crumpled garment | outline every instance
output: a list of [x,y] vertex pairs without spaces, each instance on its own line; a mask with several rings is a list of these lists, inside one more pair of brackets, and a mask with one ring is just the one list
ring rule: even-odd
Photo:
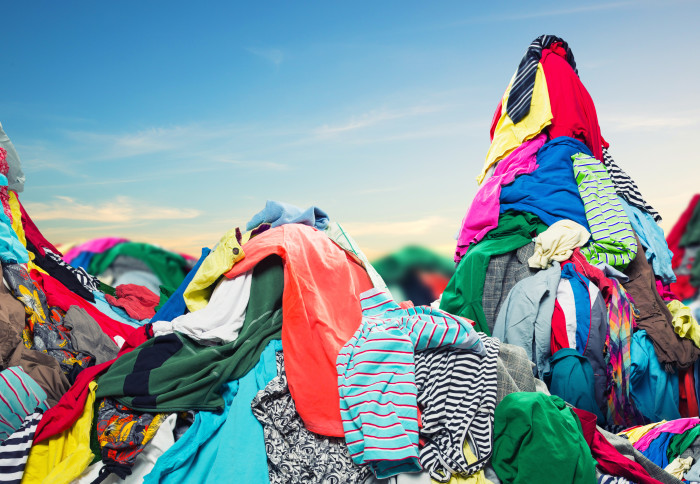
[[691,468],[693,461],[693,457],[682,458],[679,456],[667,466],[664,470],[672,475],[677,478],[682,480],[685,472],[686,472]]
[[676,333],[681,337],[692,340],[695,345],[700,347],[700,326],[694,317],[690,308],[678,300],[674,300],[666,304],[673,317],[672,324]]
[[21,427],[25,418],[37,409],[43,411],[48,408],[46,400],[47,396],[41,387],[26,373],[22,367],[17,366],[8,368],[0,372],[0,444]]
[[101,458],[107,470],[123,478],[131,474],[131,468],[135,465],[137,456],[141,453],[146,445],[154,436],[163,421],[168,417],[168,413],[151,413],[135,411],[108,397],[102,400],[98,408],[96,425],[97,439],[101,448]]
[[569,259],[575,248],[583,246],[590,239],[590,234],[587,229],[574,221],[565,219],[558,221],[553,224],[546,230],[537,236],[535,240],[535,252],[532,257],[528,260],[530,267],[536,268],[545,269],[551,265],[552,261],[557,261],[561,262]]
[[[18,236],[12,228],[12,219],[4,211],[0,211],[0,258],[4,262],[12,262],[25,263],[29,261],[29,256],[27,250],[19,240]],[[7,187],[7,176],[0,174],[0,187]]]
[[250,231],[261,224],[269,224],[271,228],[290,223],[299,223],[315,227],[320,230],[325,230],[328,225],[329,218],[325,211],[317,207],[313,206],[303,210],[293,205],[281,202],[271,200],[267,200],[264,209],[253,216],[250,221],[246,224],[246,231]]
[[123,284],[116,287],[116,297],[109,295],[104,296],[111,305],[124,308],[129,316],[138,320],[150,319],[156,314],[155,307],[160,303],[160,297],[152,292],[147,287],[131,284]]

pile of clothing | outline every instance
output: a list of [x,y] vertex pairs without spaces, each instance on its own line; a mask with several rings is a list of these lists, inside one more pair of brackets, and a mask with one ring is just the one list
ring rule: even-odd
[[85,269],[88,273],[97,277],[105,283],[115,287],[125,284],[134,284],[146,287],[156,294],[161,294],[167,298],[178,287],[195,264],[197,259],[187,254],[175,253],[149,243],[137,242],[119,237],[102,237],[79,243],[62,244],[58,247],[63,253],[63,260],[74,267]]
[[383,484],[426,483],[616,482],[673,483],[693,470],[698,411],[695,379],[700,341],[698,325],[686,306],[670,295],[668,284],[675,282],[670,255],[655,213],[608,153],[591,100],[576,73],[573,54],[563,39],[542,35],[528,49],[497,110],[491,130],[493,142],[479,180],[483,185],[464,219],[455,257],[458,264],[439,301],[424,305],[397,299],[347,231],[318,207],[302,209],[272,200],[244,226],[227,231],[213,248],[207,248],[170,295],[133,283],[110,285],[86,271],[102,253],[95,249],[88,263],[71,265],[41,234],[18,200],[23,179],[19,158],[3,131],[0,135],[1,211],[0,362],[0,482],[32,483],[177,482],[316,483],[337,482]]

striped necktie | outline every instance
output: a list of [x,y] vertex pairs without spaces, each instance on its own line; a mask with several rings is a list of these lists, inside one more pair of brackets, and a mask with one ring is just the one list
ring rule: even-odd
[[506,111],[513,123],[517,123],[521,120],[529,113],[532,97],[537,67],[542,55],[542,49],[550,47],[554,42],[559,42],[566,51],[566,60],[578,75],[573,54],[567,43],[562,39],[553,35],[542,35],[535,39],[528,48],[520,63],[514,80],[509,93]]

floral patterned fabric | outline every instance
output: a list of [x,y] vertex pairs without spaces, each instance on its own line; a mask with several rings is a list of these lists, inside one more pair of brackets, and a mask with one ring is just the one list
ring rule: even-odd
[[278,377],[274,378],[254,399],[251,405],[253,413],[263,426],[268,465],[270,484],[293,483],[313,483],[336,484],[356,482],[364,482],[371,474],[369,467],[359,467],[352,462],[344,438],[325,437],[308,431],[298,413],[288,388],[282,352],[277,352]]

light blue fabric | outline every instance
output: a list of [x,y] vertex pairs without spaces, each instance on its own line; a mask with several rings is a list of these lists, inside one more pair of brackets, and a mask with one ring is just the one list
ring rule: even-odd
[[545,225],[551,225],[559,220],[568,219],[577,222],[589,231],[589,226],[584,206],[574,174],[572,156],[578,153],[591,154],[590,150],[581,142],[569,137],[559,137],[548,142],[538,150],[536,157],[538,166],[532,173],[520,175],[509,185],[502,187],[500,197],[500,212],[503,213],[508,210],[514,210],[535,214]]
[[549,370],[550,343],[551,337],[551,323],[561,271],[559,262],[554,261],[551,267],[519,282],[512,288],[502,305],[496,320],[493,332],[493,336],[504,342],[524,348],[529,357],[536,365],[538,375],[542,375]]
[[618,198],[631,222],[633,228],[640,240],[645,251],[647,260],[652,266],[654,274],[660,277],[665,284],[669,284],[676,281],[676,277],[673,271],[671,262],[673,255],[667,244],[663,230],[654,220],[650,214],[630,205],[623,198],[619,197]]
[[329,218],[325,211],[317,207],[312,206],[303,211],[296,206],[276,201],[268,200],[264,209],[253,216],[251,220],[246,225],[246,231],[251,230],[261,224],[266,223],[270,224],[272,228],[289,223],[298,223],[314,227],[320,230],[324,230],[328,227]]
[[109,317],[115,320],[134,327],[139,327],[150,321],[148,319],[140,321],[130,317],[125,310],[119,307],[113,307],[107,302],[104,294],[100,291],[93,291],[95,302],[91,304],[104,314]]
[[[30,260],[27,250],[19,240],[17,235],[12,228],[12,223],[8,216],[0,208],[0,259],[5,262],[14,263],[26,263]],[[0,174],[0,187],[8,185],[7,176]]]
[[144,484],[163,483],[180,484],[186,482],[204,482],[223,483],[232,482],[269,484],[269,478],[263,430],[262,426],[254,416],[251,409],[251,403],[256,394],[277,376],[276,353],[282,349],[281,340],[273,340],[267,345],[255,367],[239,380],[229,382],[222,387],[225,404],[224,412],[218,413],[204,411],[197,413],[193,424],[181,438],[157,460],[155,466],[144,479]]
[[631,347],[630,394],[635,404],[642,414],[652,422],[682,418],[679,412],[679,390],[678,375],[674,373],[668,373],[663,369],[658,360],[651,340],[645,330],[638,330],[632,337]]
[[211,251],[210,248],[202,248],[202,253],[199,259],[195,265],[186,276],[184,280],[151,320],[151,323],[158,321],[171,321],[175,318],[184,314],[187,309],[184,299],[184,292],[199,269],[205,259]]

